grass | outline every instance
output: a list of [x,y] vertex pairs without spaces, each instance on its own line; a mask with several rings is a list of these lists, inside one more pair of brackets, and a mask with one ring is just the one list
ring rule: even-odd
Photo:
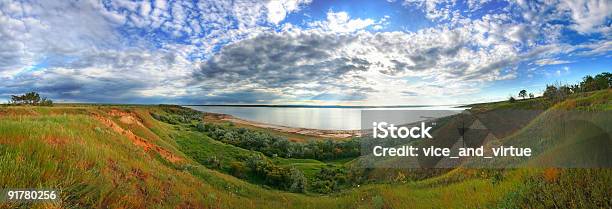
[[[62,200],[58,206],[67,205],[89,207],[119,207],[132,205],[138,207],[164,200],[168,202],[179,201],[178,197],[182,195],[162,197],[161,188],[173,190],[178,194],[200,193],[188,187],[175,187],[190,181],[195,181],[171,170],[142,151],[131,145],[129,141],[105,128],[100,128],[98,123],[87,116],[43,116],[30,118],[18,117],[1,120],[0,125],[3,134],[0,142],[3,146],[0,164],[2,163],[0,187],[5,188],[58,188],[62,194]],[[164,181],[171,182],[171,185],[165,185]],[[147,191],[146,195],[140,192]],[[138,194],[129,196],[125,194]]]
[[[220,159],[222,166],[253,151],[224,144],[209,138],[204,134],[179,125],[170,125],[151,118],[149,113],[163,111],[158,106],[104,105],[71,104],[52,107],[0,107],[0,188],[55,188],[60,190],[61,201],[44,203],[0,203],[0,208],[240,208],[522,208],[526,207],[547,208],[559,207],[582,208],[604,208],[612,206],[612,174],[610,169],[555,169],[533,168],[511,169],[473,169],[459,168],[424,180],[392,181],[355,186],[329,195],[309,194],[298,194],[269,189],[208,168],[207,159],[212,156]],[[548,115],[553,110],[575,110],[595,111],[610,110],[610,90],[605,90],[584,95],[577,95],[560,104],[536,104],[545,102],[537,99],[509,103],[479,104],[476,109],[491,110],[502,108],[552,107],[519,131],[504,140],[536,145],[537,140],[526,136],[554,119]],[[126,137],[91,117],[92,113],[102,114],[126,129],[156,145],[185,159],[178,162],[169,162],[153,150],[146,151],[135,145]],[[352,165],[351,159],[345,159],[323,162],[317,160],[272,158],[278,165],[298,167],[309,177],[323,167]],[[136,114],[144,126],[122,123],[121,117],[107,114],[114,109]],[[567,142],[580,142],[582,134],[568,135]],[[551,155],[555,155],[555,146],[563,143],[548,144]]]

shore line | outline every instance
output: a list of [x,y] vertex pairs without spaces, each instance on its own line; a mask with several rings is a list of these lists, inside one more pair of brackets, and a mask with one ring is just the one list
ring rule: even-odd
[[293,134],[298,134],[308,136],[318,137],[325,138],[337,138],[344,139],[348,138],[361,136],[361,130],[333,130],[311,129],[307,128],[291,127],[279,125],[265,123],[242,119],[232,115],[227,114],[206,112],[202,111],[206,117],[212,117],[212,119],[250,126],[261,128],[270,129],[277,131],[282,132]]

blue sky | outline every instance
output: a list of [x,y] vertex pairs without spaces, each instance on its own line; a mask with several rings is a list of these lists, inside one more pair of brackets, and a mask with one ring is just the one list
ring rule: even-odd
[[523,88],[539,96],[549,83],[576,83],[584,76],[610,71],[612,52],[612,2],[605,0],[498,1],[492,0],[419,0],[339,1],[298,0],[174,1],[0,1],[0,88],[0,99],[6,100],[13,94],[36,91],[58,102],[219,104],[406,105],[429,104],[461,104],[505,99]]

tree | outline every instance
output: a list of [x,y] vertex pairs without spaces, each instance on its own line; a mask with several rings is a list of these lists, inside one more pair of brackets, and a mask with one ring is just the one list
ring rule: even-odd
[[580,89],[580,85],[576,84],[572,85],[569,86],[569,87],[572,93],[577,93],[582,92],[581,87]]
[[559,92],[557,93],[561,94],[562,98],[564,98],[571,94],[572,93],[571,88],[566,85],[563,85],[558,88],[558,89]]
[[589,75],[585,76],[579,85],[573,86],[570,87],[574,93],[579,92],[586,92],[599,90],[606,89],[612,87],[612,74],[608,72],[604,72],[594,76],[594,77]]
[[534,94],[533,93],[529,93],[529,98],[534,98]]
[[595,80],[592,76],[589,75],[584,77],[582,82],[580,83],[581,89],[585,92],[593,91],[597,90],[597,86]]
[[49,99],[45,98],[43,98],[40,103],[41,106],[51,106],[53,105],[53,101]]
[[610,87],[612,83],[612,74],[605,72],[600,74],[599,74],[594,77],[594,86],[595,86],[597,90],[606,89]]
[[527,91],[523,89],[523,90],[520,91],[518,95],[518,96],[523,98],[524,99],[525,99],[527,95]]
[[40,95],[36,92],[28,92],[28,93],[21,95],[11,95],[11,103],[19,105],[23,104],[28,105],[37,105],[50,106],[53,104],[52,100],[48,99],[44,97],[41,99]]
[[557,92],[557,87],[553,85],[547,85],[545,90],[543,94],[544,97],[552,101],[553,100],[556,98]]

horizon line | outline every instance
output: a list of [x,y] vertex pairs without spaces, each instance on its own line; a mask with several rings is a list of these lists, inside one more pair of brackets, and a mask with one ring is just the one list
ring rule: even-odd
[[196,106],[219,107],[281,107],[292,108],[296,107],[311,108],[390,108],[413,107],[425,107],[444,106],[448,106],[459,107],[471,104],[449,104],[427,105],[303,105],[295,104],[297,105],[289,104],[277,104],[279,105],[273,104],[195,104],[195,105],[192,104],[188,105],[180,105],[183,106]]

